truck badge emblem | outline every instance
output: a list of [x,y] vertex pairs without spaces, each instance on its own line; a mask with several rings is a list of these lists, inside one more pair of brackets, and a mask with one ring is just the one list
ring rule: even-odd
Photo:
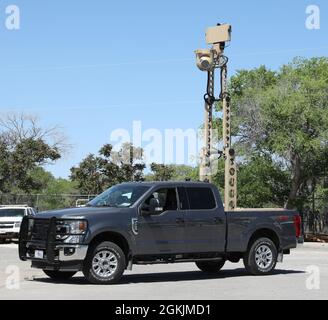
[[134,235],[138,235],[138,219],[134,218],[132,220],[132,231]]

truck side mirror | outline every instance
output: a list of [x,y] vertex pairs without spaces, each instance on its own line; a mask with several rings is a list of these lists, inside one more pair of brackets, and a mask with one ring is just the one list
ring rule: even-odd
[[161,214],[164,210],[163,211],[163,207],[161,207],[158,199],[153,198],[152,200],[151,198],[149,205],[144,204],[141,210],[143,215],[146,216],[157,215]]
[[151,215],[157,215],[162,213],[163,212],[163,208],[160,205],[160,203],[158,199],[154,198],[150,200],[150,204],[149,208],[151,213]]

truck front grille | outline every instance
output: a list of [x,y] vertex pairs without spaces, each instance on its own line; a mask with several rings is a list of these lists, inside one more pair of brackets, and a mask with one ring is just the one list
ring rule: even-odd
[[10,229],[14,228],[14,224],[10,223],[0,223],[0,229]]
[[40,241],[46,241],[47,239],[48,230],[50,222],[48,221],[50,220],[40,219],[35,219],[34,222],[31,234],[31,240]]

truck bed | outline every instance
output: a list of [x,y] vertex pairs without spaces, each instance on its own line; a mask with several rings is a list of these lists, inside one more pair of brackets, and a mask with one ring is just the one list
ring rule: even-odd
[[227,222],[227,252],[246,252],[250,238],[255,232],[259,233],[266,230],[273,230],[278,236],[279,246],[282,250],[286,250],[296,248],[297,244],[297,240],[295,237],[295,225],[294,217],[299,214],[295,211],[291,210],[270,208],[264,209],[237,209],[231,212],[226,212]]

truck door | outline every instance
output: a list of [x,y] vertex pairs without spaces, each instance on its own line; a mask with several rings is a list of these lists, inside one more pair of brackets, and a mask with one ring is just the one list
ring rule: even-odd
[[[226,232],[226,223],[224,210],[221,202],[217,203],[219,200],[219,196],[217,193],[217,202],[214,191],[211,187],[197,187],[188,187],[184,188],[189,202],[189,209],[185,213],[185,234],[187,250],[188,253],[221,253],[225,252]],[[182,193],[183,189],[178,191]]]
[[[178,209],[177,188],[159,188],[142,204],[138,221],[138,235],[136,236],[137,252],[138,255],[149,255],[172,254],[180,254],[185,252],[184,229],[184,213]],[[154,213],[147,212],[147,210],[154,211],[153,204],[157,202]]]

